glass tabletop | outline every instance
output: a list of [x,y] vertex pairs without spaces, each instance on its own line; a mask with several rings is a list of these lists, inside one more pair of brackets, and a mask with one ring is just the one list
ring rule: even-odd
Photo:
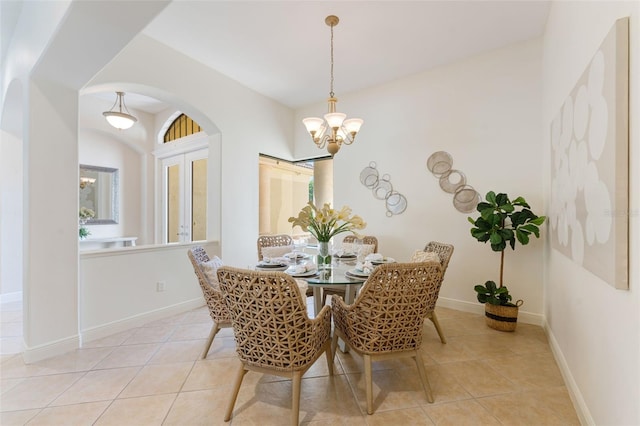
[[326,285],[361,285],[368,278],[364,276],[360,277],[350,275],[346,275],[347,271],[353,268],[353,266],[345,265],[340,265],[338,266],[333,266],[330,268],[320,270],[318,275],[312,277],[304,278],[310,286],[319,285],[319,286]]

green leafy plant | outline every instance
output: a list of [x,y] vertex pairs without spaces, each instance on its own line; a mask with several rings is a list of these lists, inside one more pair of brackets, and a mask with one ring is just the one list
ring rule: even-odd
[[486,201],[479,203],[476,209],[481,215],[476,219],[469,217],[469,222],[473,224],[471,235],[480,242],[489,243],[493,251],[501,253],[499,285],[492,281],[488,281],[484,285],[477,285],[473,288],[477,293],[478,302],[497,305],[514,306],[511,302],[512,298],[503,282],[504,260],[504,253],[508,243],[513,251],[518,241],[522,246],[529,243],[531,235],[539,239],[540,233],[539,227],[546,221],[546,216],[539,216],[533,213],[529,205],[523,197],[518,197],[511,201],[507,194],[490,191],[486,194]]

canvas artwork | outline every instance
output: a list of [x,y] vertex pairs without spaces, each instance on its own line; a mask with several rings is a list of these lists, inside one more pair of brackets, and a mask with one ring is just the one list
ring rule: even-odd
[[618,19],[551,123],[551,179],[549,215],[551,230],[551,246],[617,289],[628,289],[628,223],[629,153],[628,149],[629,121],[629,59],[628,48],[629,18]]

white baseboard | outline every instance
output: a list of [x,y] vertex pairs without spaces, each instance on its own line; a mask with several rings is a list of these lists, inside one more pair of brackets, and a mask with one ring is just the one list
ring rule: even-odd
[[17,291],[19,292],[15,292],[0,294],[0,303],[20,302],[23,298],[23,292],[21,291]]
[[43,360],[55,356],[63,354],[76,349],[79,347],[79,335],[75,335],[60,340],[33,347],[25,347],[23,353],[22,352],[24,362],[28,364]]
[[84,343],[103,338],[132,328],[139,327],[149,322],[161,319],[197,308],[204,305],[204,299],[200,297],[191,300],[152,311],[147,312],[123,319],[102,325],[82,330],[80,333],[81,342]]
[[543,326],[553,354],[562,375],[570,397],[572,401],[581,425],[594,425],[596,424],[590,413],[587,405],[573,377],[556,339],[545,321]]
[[[437,306],[439,306],[456,310],[484,315],[484,305],[479,303],[463,301],[442,297],[438,297]],[[541,326],[543,325],[543,315],[520,310],[518,312],[518,322]]]

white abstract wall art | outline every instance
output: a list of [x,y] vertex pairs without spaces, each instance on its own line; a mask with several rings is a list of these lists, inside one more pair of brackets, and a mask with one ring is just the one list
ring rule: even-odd
[[551,246],[617,289],[628,289],[629,148],[628,143],[629,127],[629,18],[618,19],[551,123],[551,179],[549,215],[551,227]]

